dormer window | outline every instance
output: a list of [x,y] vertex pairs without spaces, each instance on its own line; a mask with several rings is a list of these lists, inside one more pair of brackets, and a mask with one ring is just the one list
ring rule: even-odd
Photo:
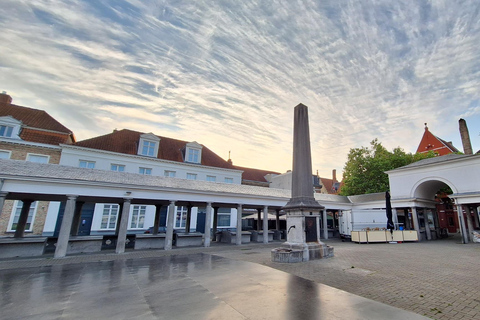
[[13,128],[14,127],[10,126],[0,125],[0,136],[3,137],[8,137],[10,138],[12,136]]
[[194,142],[187,143],[186,147],[185,158],[185,162],[201,164],[201,160],[202,150],[203,146],[194,141]]
[[159,148],[160,138],[153,134],[154,133],[149,133],[147,134],[142,134],[140,137],[139,145],[138,150],[138,155],[146,156],[151,157],[157,157]]
[[22,122],[10,116],[3,116],[5,117],[0,117],[0,138],[7,138],[20,139],[19,136],[20,130],[22,123]]

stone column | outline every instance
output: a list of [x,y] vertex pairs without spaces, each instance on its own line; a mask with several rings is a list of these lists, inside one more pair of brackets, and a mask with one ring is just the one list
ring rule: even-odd
[[280,231],[280,209],[276,209],[276,230],[279,231]]
[[123,203],[119,203],[118,206],[119,206],[118,209],[116,225],[115,235],[117,235],[118,237],[120,226],[120,222],[122,218],[123,212]]
[[467,232],[464,219],[462,205],[457,205],[457,214],[459,222],[460,229],[462,237],[462,241],[465,245],[466,244],[469,242],[469,238]]
[[213,230],[212,241],[216,241],[217,226],[218,222],[218,213],[219,207],[213,207]]
[[239,204],[237,208],[237,215],[236,234],[236,245],[241,245],[242,243],[242,213],[243,209],[241,204]]
[[268,244],[268,231],[269,233],[268,224],[268,206],[264,206],[263,211],[263,242],[264,244]]
[[2,215],[4,203],[8,194],[8,192],[0,192],[0,216]]
[[324,239],[328,239],[328,229],[327,218],[327,214],[326,209],[323,209],[322,211],[323,229],[323,237]]
[[116,249],[116,253],[118,254],[123,253],[125,252],[125,248],[127,232],[129,215],[130,212],[131,198],[124,198],[124,200],[122,208],[121,217],[119,223],[117,242]]
[[65,257],[67,252],[68,246],[69,237],[71,230],[75,210],[77,195],[68,195],[63,217],[60,229],[55,251],[54,258],[60,258]]
[[423,213],[425,226],[426,238],[427,240],[431,240],[431,230],[428,221],[428,214],[426,209],[424,209],[424,215]]
[[166,236],[164,249],[167,250],[171,250],[173,245],[173,231],[174,227],[175,209],[175,201],[170,201],[169,207],[168,208],[167,219]]
[[192,207],[193,206],[189,205],[187,207],[187,216],[186,220],[185,233],[189,233],[190,232],[191,216]]
[[257,225],[256,227],[257,231],[261,231],[262,227],[261,229],[261,210],[262,212],[261,208],[257,208]]
[[204,247],[209,247],[211,242],[211,232],[212,206],[211,202],[208,202],[206,208],[205,224],[204,241]]
[[30,209],[31,203],[32,205],[33,200],[23,200],[23,203],[21,211],[14,235],[14,238],[23,238]]
[[159,227],[160,220],[161,210],[163,206],[160,204],[156,204],[155,207],[155,216],[153,228],[152,234],[157,236]]
[[416,208],[417,207],[412,207],[412,218],[414,226],[413,226],[415,231],[416,230],[418,234],[419,239],[420,239],[419,224]]
[[82,208],[85,202],[82,202],[78,201],[80,202],[76,202],[73,220],[71,230],[71,236],[77,236],[79,231],[79,229],[81,222],[81,216]]
[[473,232],[473,223],[469,207],[466,207],[466,217],[468,229],[467,233],[469,238],[472,243],[473,241],[473,235],[472,230]]
[[476,228],[480,228],[480,219],[478,213],[478,208],[476,207],[472,207],[472,209],[474,212],[474,219]]

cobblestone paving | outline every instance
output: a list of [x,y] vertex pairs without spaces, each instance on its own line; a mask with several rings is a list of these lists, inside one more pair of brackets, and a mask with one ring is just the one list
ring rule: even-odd
[[62,259],[42,258],[0,260],[0,269],[39,267],[54,265],[128,259],[134,259],[179,254],[188,254],[202,252],[228,258],[258,263],[374,300],[436,319],[480,319],[480,244],[472,244],[462,245],[455,239],[428,242],[395,244],[359,244],[329,240],[327,243],[335,248],[335,257],[326,259],[293,264],[271,263],[270,250],[280,245],[278,242],[266,245],[256,244],[237,246],[214,244],[209,248],[186,248],[170,250],[130,251],[119,255],[111,253],[71,256]]

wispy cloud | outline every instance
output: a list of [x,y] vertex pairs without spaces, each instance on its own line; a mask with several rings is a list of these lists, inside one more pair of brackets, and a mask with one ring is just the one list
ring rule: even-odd
[[480,141],[472,126],[480,123],[479,91],[480,79],[480,4],[466,1],[367,1],[273,1],[268,3],[252,1],[110,1],[104,2],[74,1],[8,0],[0,9],[1,44],[0,59],[0,89],[8,91],[16,103],[46,110],[74,131],[80,140],[123,127],[191,141],[197,140],[225,158],[231,149],[234,164],[283,171],[291,167],[293,107],[301,102],[309,106],[314,169],[329,177],[332,168],[342,169],[350,148],[364,146],[376,137],[389,148],[400,146],[409,151],[415,151],[426,121],[435,134],[461,147],[458,135],[458,117],[465,117],[469,125],[475,150],[480,148]]

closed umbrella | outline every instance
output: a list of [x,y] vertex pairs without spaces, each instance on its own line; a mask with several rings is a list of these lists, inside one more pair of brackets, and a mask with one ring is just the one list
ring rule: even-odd
[[393,221],[393,216],[391,204],[390,195],[388,191],[387,190],[385,195],[386,201],[386,207],[387,225],[387,229],[389,229],[393,235],[393,231],[395,227]]

